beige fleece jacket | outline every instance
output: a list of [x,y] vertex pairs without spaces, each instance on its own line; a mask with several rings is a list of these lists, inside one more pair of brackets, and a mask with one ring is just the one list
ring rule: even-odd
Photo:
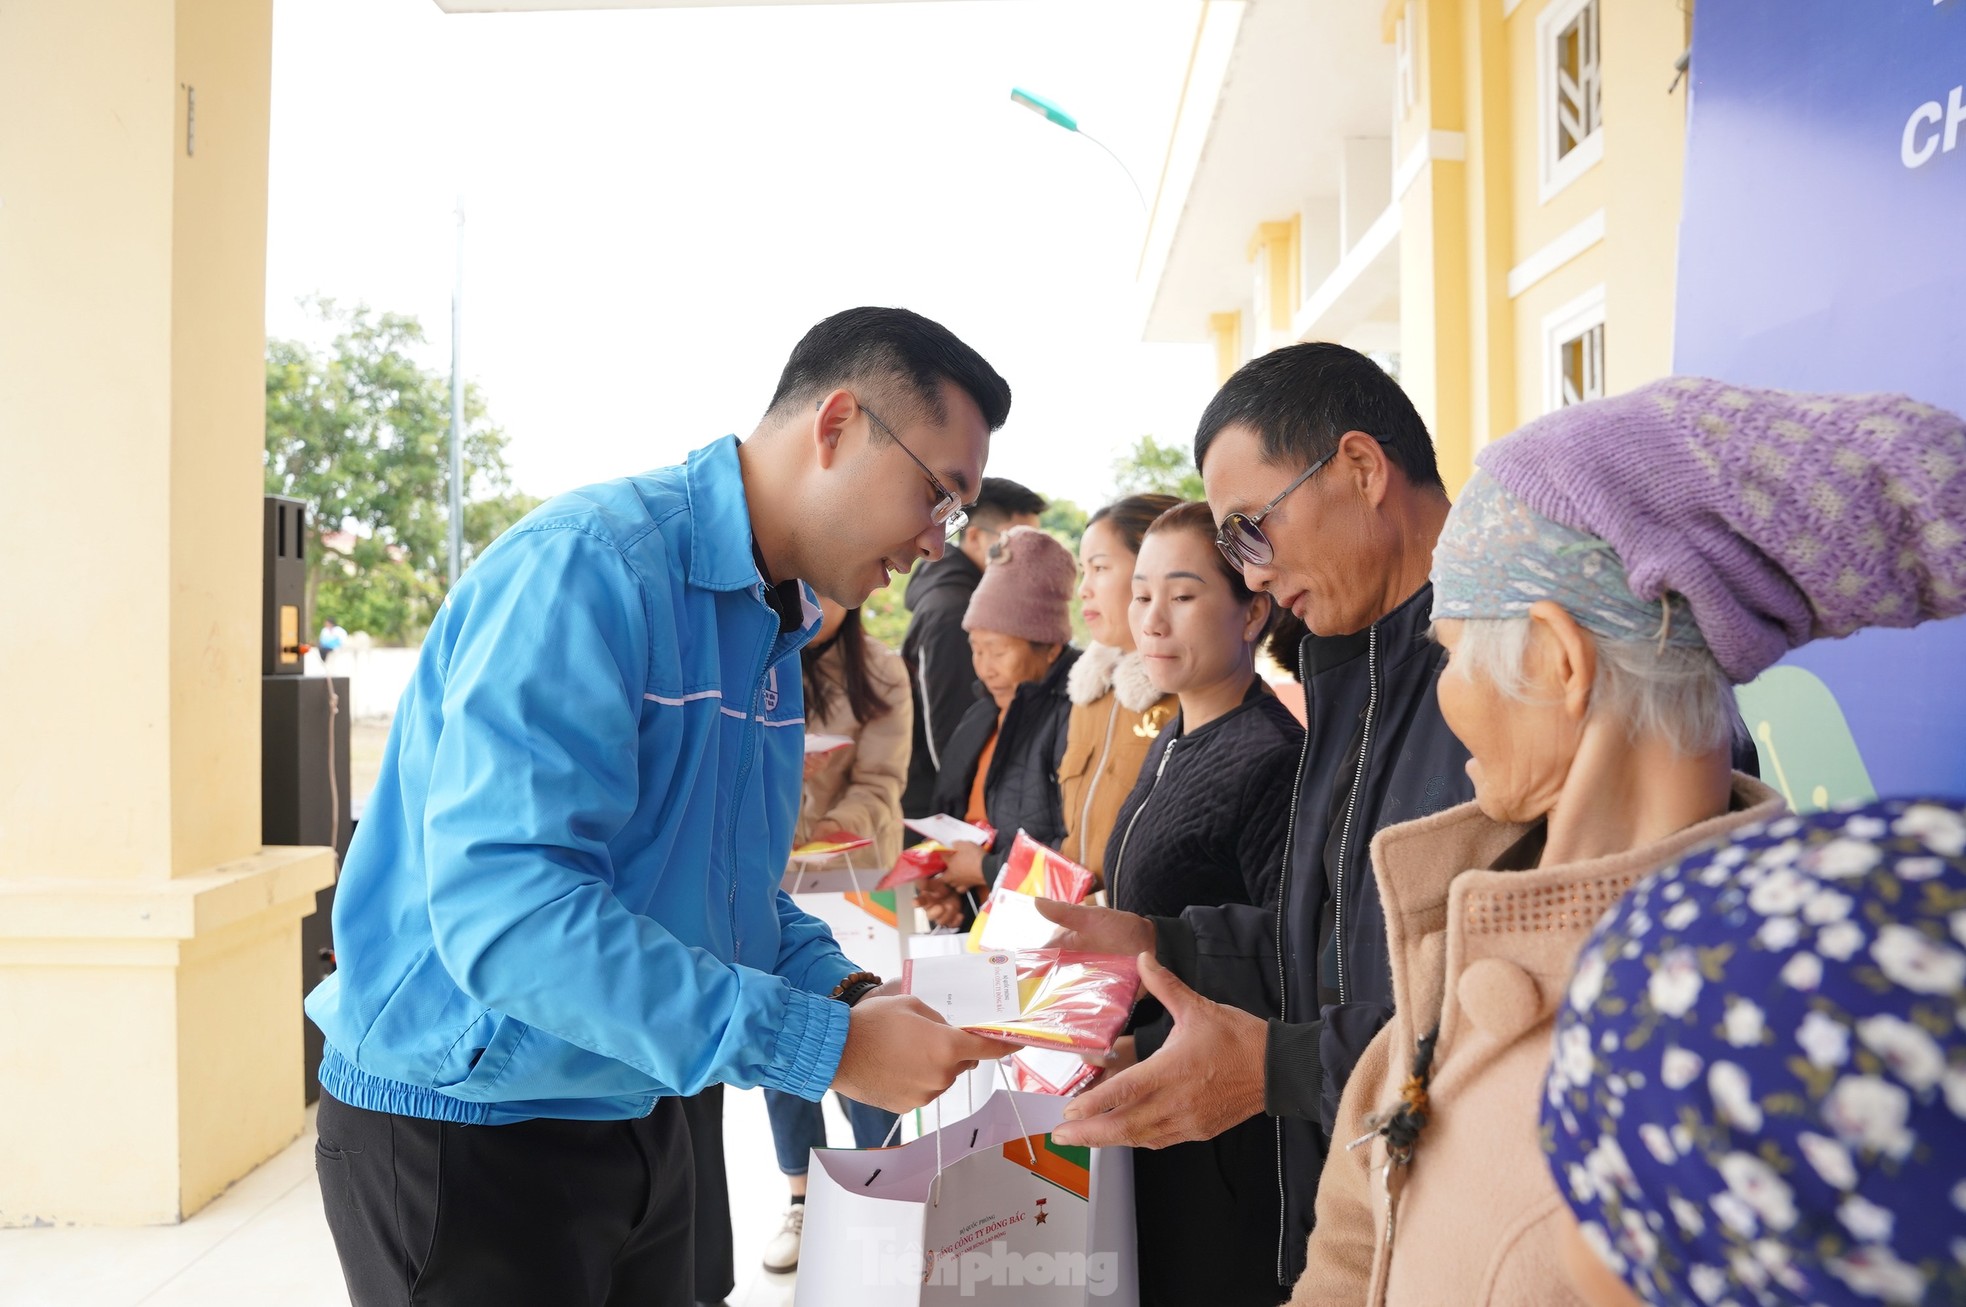
[[[805,783],[793,847],[809,842],[811,828],[827,817],[842,827],[875,842],[870,861],[884,871],[895,862],[904,844],[900,801],[906,782],[911,750],[913,703],[905,665],[896,653],[870,637],[866,639],[866,668],[888,713],[863,726],[854,717],[843,693],[836,693],[827,713],[808,713],[806,732],[852,737],[856,744]],[[837,661],[842,657],[837,644],[820,657]],[[836,685],[840,671],[832,668]]]
[[[1731,812],[1626,854],[1528,871],[1487,870],[1531,828],[1493,823],[1472,803],[1380,832],[1371,850],[1388,928],[1397,1014],[1366,1049],[1345,1090],[1319,1191],[1306,1268],[1290,1304],[1539,1307],[1581,1305],[1557,1261],[1563,1201],[1546,1167],[1538,1133],[1538,1102],[1548,1063],[1554,1015],[1584,941],[1598,920],[1636,881],[1694,848],[1784,811],[1779,795],[1758,781],[1736,774]],[[1396,1107],[1419,1039],[1438,1021],[1440,1030],[1429,1092],[1431,1114],[1407,1166],[1391,1171],[1396,1233],[1388,1244],[1386,1146],[1366,1117]]]

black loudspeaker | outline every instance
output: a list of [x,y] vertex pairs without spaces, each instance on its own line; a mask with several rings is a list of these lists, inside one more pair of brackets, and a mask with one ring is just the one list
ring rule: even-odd
[[303,673],[304,655],[310,646],[307,634],[305,546],[308,510],[304,501],[269,495],[264,500],[262,675],[298,676]]
[[[306,579],[307,506],[302,500],[266,495],[263,520],[262,725],[262,844],[332,846],[338,865],[351,837],[349,679],[304,676],[304,657],[309,648]],[[308,993],[335,967],[330,925],[334,887],[318,891],[315,913],[302,919],[302,995]],[[322,1035],[302,1016],[305,1098],[310,1104],[319,1097],[317,1072],[322,1053]]]
[[[346,852],[353,827],[350,790],[349,681],[344,677],[273,675],[262,678],[262,842],[273,845],[318,845],[334,847],[338,862]],[[315,913],[301,920],[303,997],[334,969],[331,923],[334,886],[318,891]],[[318,1098],[317,1070],[322,1054],[322,1037],[317,1028],[303,1017],[306,1102]]]

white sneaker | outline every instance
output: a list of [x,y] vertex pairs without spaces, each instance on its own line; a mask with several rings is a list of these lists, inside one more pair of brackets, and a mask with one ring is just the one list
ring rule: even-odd
[[768,1244],[763,1259],[764,1270],[778,1275],[796,1270],[800,1257],[805,1206],[802,1202],[788,1205],[781,1230]]

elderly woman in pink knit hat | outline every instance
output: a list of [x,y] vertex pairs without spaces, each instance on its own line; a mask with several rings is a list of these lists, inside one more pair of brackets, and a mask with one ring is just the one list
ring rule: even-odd
[[[1966,610],[1966,429],[1958,417],[1897,396],[1806,396],[1679,378],[1547,416],[1491,447],[1448,521],[1433,559],[1435,635],[1451,652],[1438,689],[1445,721],[1470,749],[1475,802],[1379,834],[1371,849],[1387,922],[1397,1012],[1361,1059],[1345,1091],[1321,1183],[1315,1228],[1293,1304],[1575,1304],[1558,1255],[1570,1218],[1538,1146],[1539,1088],[1551,1061],[1551,1024],[1591,926],[1642,877],[1700,846],[1782,813],[1777,794],[1729,766],[1733,691],[1799,644],[1873,625],[1907,626]],[[1652,983],[1668,997],[1709,963],[1693,954],[1662,960]],[[1727,1038],[1761,1040],[1745,1022]]]
[[1021,829],[1040,842],[1056,848],[1063,842],[1066,828],[1058,771],[1063,756],[1071,708],[1067,680],[1080,652],[1071,646],[1070,602],[1077,580],[1077,564],[1065,546],[1039,529],[1018,526],[1005,533],[995,546],[963,620],[979,682],[975,701],[958,725],[942,755],[935,792],[936,811],[994,827],[1001,835],[991,853],[974,846],[959,846],[945,872],[925,890],[924,908],[938,924],[959,925],[974,912],[973,895],[995,877],[1015,833]]

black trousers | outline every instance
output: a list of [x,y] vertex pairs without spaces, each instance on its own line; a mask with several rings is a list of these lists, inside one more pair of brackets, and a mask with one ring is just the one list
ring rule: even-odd
[[680,1099],[692,1147],[695,1182],[694,1226],[694,1297],[704,1304],[724,1300],[735,1290],[734,1243],[725,1158],[723,1123],[724,1085],[714,1085],[694,1096]]
[[1290,1296],[1276,1282],[1278,1212],[1273,1119],[1263,1114],[1235,1126],[1214,1139],[1177,1144],[1161,1150],[1134,1150],[1140,1307],[1273,1307]]
[[681,1103],[662,1098],[650,1116],[634,1121],[536,1120],[504,1126],[465,1126],[355,1108],[322,1093],[318,1119],[317,1170],[328,1222],[354,1307],[505,1307],[688,1307],[692,1300],[692,1163]]

